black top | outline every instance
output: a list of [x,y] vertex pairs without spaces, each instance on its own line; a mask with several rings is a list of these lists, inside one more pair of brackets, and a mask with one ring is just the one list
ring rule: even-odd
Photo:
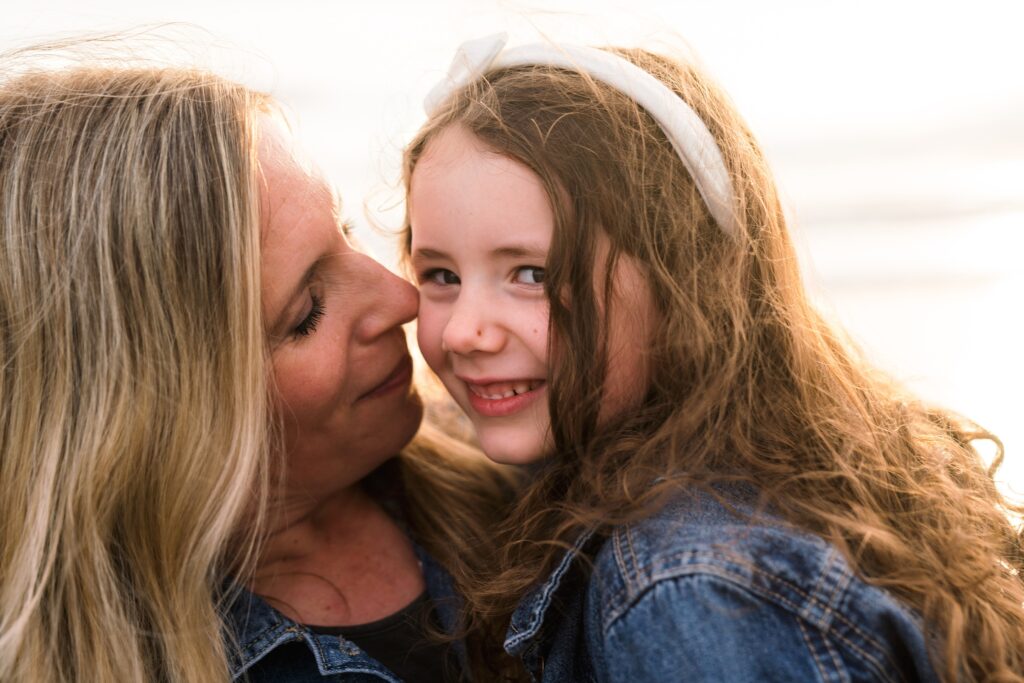
[[441,632],[436,615],[426,591],[419,596],[402,610],[377,621],[353,626],[308,626],[313,631],[320,634],[338,636],[356,644],[364,651],[408,683],[457,683],[462,680],[458,662],[451,644],[438,641],[430,632]]

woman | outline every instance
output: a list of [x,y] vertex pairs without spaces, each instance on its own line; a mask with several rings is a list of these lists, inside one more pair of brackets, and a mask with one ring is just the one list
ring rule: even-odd
[[[396,463],[387,462],[413,439],[422,416],[401,326],[416,314],[415,290],[352,247],[339,227],[337,201],[324,181],[297,155],[269,97],[205,73],[188,70],[77,65],[20,72],[0,84],[0,515],[0,679],[42,681],[223,681],[245,674],[250,680],[303,681],[344,674],[380,680],[457,678],[443,647],[418,642],[438,617],[426,596],[439,599],[444,577],[432,560],[467,553],[483,538],[482,522],[500,483],[456,444],[425,438]],[[388,620],[393,628],[380,635],[350,626]]]

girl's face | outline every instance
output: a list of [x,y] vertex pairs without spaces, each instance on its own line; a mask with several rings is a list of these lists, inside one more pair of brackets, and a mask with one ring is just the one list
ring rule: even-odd
[[[472,422],[483,450],[493,461],[521,465],[538,460],[552,449],[547,402],[548,352],[548,304],[543,285],[545,263],[554,227],[554,216],[541,180],[523,164],[492,151],[465,129],[454,125],[430,140],[412,175],[409,192],[412,264],[420,286],[418,341],[425,359]],[[637,402],[646,373],[644,358],[652,307],[645,282],[633,262],[622,258],[616,271],[609,337],[609,366],[601,412],[606,416]],[[607,248],[606,239],[599,241],[598,264]],[[595,272],[595,281],[604,282],[604,272]]]
[[421,289],[417,339],[425,359],[473,423],[483,450],[496,462],[523,464],[537,459],[550,449],[546,385],[548,306],[543,287],[544,265],[553,230],[553,215],[540,180],[523,165],[489,150],[463,128],[451,127],[430,142],[412,176],[409,196],[412,262]]

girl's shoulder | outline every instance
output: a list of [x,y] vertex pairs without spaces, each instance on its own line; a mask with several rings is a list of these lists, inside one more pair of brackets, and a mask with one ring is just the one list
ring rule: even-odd
[[672,579],[709,574],[735,581],[754,590],[770,590],[774,598],[794,606],[830,600],[837,587],[848,586],[854,577],[843,557],[834,547],[819,537],[795,528],[753,505],[751,496],[711,494],[701,491],[688,491],[677,496],[651,517],[615,528],[597,553],[590,589],[599,593],[608,610],[607,619],[613,620],[635,600],[657,583]]
[[[928,680],[933,677],[919,618],[889,593],[860,579],[838,549],[818,536],[795,528],[752,505],[753,496],[689,491],[677,497],[651,517],[614,529],[597,553],[587,589],[586,625],[589,648],[602,669],[630,668],[619,673],[634,680],[645,680],[643,667],[652,663],[638,653],[674,652],[672,666],[683,666],[695,680],[702,680],[701,669],[707,667],[708,680],[724,674],[750,678],[784,675],[794,678],[860,674],[867,680]],[[618,657],[617,652],[633,652],[629,658]]]

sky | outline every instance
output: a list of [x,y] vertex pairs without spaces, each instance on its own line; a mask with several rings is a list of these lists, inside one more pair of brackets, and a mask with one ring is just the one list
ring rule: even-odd
[[393,264],[394,248],[373,226],[395,226],[402,206],[397,186],[400,149],[423,118],[421,98],[444,73],[459,42],[505,30],[515,43],[546,38],[575,43],[686,47],[724,86],[766,150],[782,191],[810,289],[820,306],[848,330],[872,360],[927,399],[972,417],[1004,439],[1008,463],[1000,474],[1003,485],[1024,495],[1024,305],[1024,270],[1019,265],[1024,239],[1024,49],[1019,29],[1024,23],[1024,3],[1016,0],[962,2],[701,0],[559,1],[541,3],[452,0],[425,2],[201,1],[156,2],[45,0],[30,3],[1,0],[0,50],[66,35],[161,24],[169,60],[187,59],[272,93],[287,106],[298,133],[337,186],[364,242],[379,259]]

